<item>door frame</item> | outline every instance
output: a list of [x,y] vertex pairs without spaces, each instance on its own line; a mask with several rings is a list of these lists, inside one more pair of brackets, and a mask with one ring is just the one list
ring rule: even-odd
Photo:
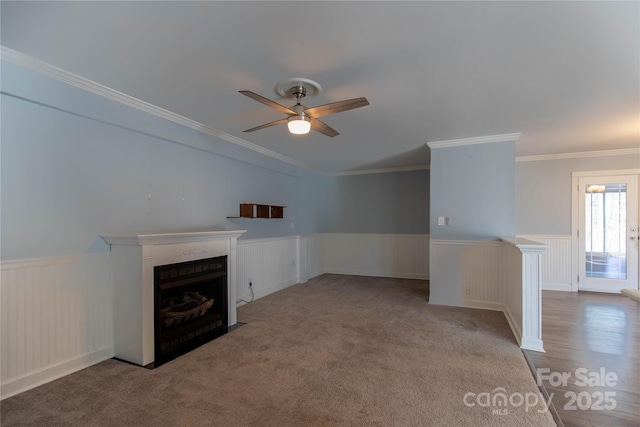
[[[578,232],[580,222],[579,213],[579,178],[584,177],[613,176],[624,175],[637,175],[640,181],[640,169],[623,169],[619,170],[589,171],[572,172],[572,206],[571,213],[572,259],[572,267],[571,292],[577,292],[579,288],[578,283],[578,277],[580,269],[580,258],[579,254],[580,250]],[[640,189],[640,182],[639,183],[639,191]]]

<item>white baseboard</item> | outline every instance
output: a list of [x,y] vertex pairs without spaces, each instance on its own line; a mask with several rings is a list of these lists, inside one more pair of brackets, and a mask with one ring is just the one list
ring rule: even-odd
[[333,269],[329,271],[324,272],[330,274],[351,275],[373,277],[398,278],[399,279],[411,279],[428,280],[430,275],[426,274],[397,273],[384,272],[382,271],[360,270],[341,269]]
[[542,286],[542,290],[561,291],[568,292],[572,292],[572,289],[571,284],[567,283],[544,283],[543,281]]
[[631,299],[635,301],[640,303],[640,290],[636,289],[622,289],[621,293]]
[[523,345],[522,344],[522,333],[513,315],[507,306],[505,306],[504,309],[504,313],[508,323],[514,335],[519,346]]
[[591,286],[579,285],[579,291],[593,292],[602,293],[617,294],[619,295],[624,288],[623,286],[619,286],[615,288],[611,289],[604,288],[600,288],[596,286]]
[[467,300],[465,299],[462,306],[468,308],[480,309],[496,311],[504,311],[504,304],[495,302],[480,301],[474,300]]
[[1,399],[5,399],[43,384],[47,383],[83,369],[108,359],[114,357],[114,350],[112,345],[99,350],[64,361],[21,376],[6,382],[1,385]]
[[545,351],[543,347],[543,341],[539,339],[530,337],[522,337],[522,342],[520,346],[523,349],[530,350],[538,352],[545,353]]
[[[285,282],[266,288],[259,291],[254,291],[254,300],[256,300],[263,297],[287,288],[291,286],[296,284],[301,283],[296,280],[293,280]],[[237,307],[247,304],[245,301],[251,301],[251,295],[250,293],[240,297],[237,302]],[[241,302],[240,300],[245,300]]]

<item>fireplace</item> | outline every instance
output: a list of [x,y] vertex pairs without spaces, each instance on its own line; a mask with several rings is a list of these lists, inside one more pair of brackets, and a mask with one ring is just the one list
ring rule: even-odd
[[154,267],[155,297],[155,357],[154,368],[228,332],[227,303],[227,255],[188,262]]
[[[113,336],[115,357],[141,366],[155,367],[200,344],[215,337],[237,323],[236,310],[236,268],[237,239],[245,230],[207,231],[154,234],[117,234],[102,237],[111,247],[114,315]],[[175,320],[163,322],[164,327],[157,324],[156,305],[162,308],[170,307],[173,302],[173,309],[163,311]],[[180,314],[180,310],[191,310],[196,306],[190,298],[210,305],[202,315],[195,316],[198,310]],[[173,290],[183,285],[183,278],[185,283],[191,282],[183,291]],[[156,340],[157,328],[160,332],[160,341]],[[183,268],[185,275],[180,278]],[[226,263],[219,260],[226,259]]]

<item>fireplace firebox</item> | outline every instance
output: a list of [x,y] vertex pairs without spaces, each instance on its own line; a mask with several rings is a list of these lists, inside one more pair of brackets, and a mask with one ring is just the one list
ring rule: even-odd
[[155,297],[154,323],[155,327],[155,361],[152,367],[157,367],[210,341],[228,332],[227,267],[227,256],[218,257],[154,267]]

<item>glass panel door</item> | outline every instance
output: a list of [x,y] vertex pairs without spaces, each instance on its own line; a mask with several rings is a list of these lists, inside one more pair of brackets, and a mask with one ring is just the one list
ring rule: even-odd
[[585,195],[585,231],[584,235],[585,243],[585,277],[591,277],[613,279],[627,279],[626,256],[626,211],[627,193],[626,184],[621,183],[613,184],[587,184]]
[[606,177],[580,177],[581,221],[579,234],[581,266],[579,288],[583,290],[589,290],[605,292],[617,292],[626,288],[638,289],[638,243],[637,239],[638,211],[637,176]]

